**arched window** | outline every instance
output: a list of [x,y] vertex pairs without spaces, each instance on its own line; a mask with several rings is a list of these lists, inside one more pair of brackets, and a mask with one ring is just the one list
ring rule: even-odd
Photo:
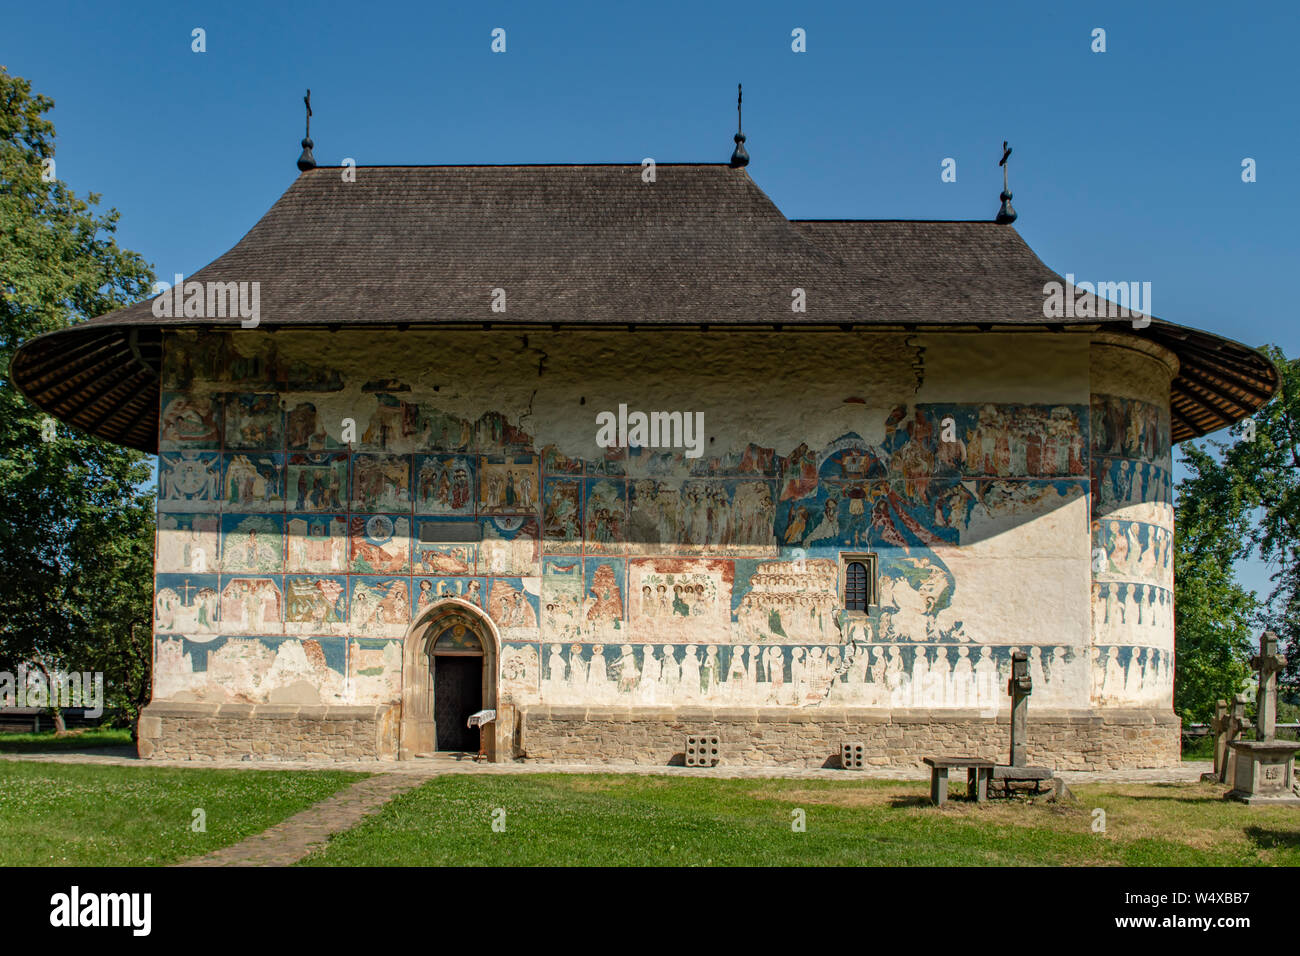
[[852,561],[845,567],[844,608],[849,611],[867,612],[869,597],[867,569],[862,562]]

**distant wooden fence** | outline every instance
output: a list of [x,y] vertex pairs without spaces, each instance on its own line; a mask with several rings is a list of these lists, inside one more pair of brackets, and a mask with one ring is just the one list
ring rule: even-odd
[[[1184,744],[1208,736],[1211,732],[1210,725],[1206,724],[1184,724],[1182,734]],[[1277,736],[1282,739],[1300,739],[1300,723],[1276,723]],[[1252,725],[1247,725],[1249,730]]]
[[[51,710],[45,708],[12,708],[0,707],[0,733],[30,733],[53,730],[55,726]],[[107,710],[98,717],[86,717],[85,708],[63,708],[61,712],[68,729],[98,726],[109,716]]]

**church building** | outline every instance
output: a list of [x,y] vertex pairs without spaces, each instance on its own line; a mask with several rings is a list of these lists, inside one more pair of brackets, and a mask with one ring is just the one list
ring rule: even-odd
[[926,754],[1006,755],[1011,653],[1029,655],[1029,759],[1059,769],[1175,766],[1172,445],[1250,416],[1277,388],[1277,370],[1252,348],[1115,305],[1115,290],[1071,283],[1043,265],[1012,226],[1008,191],[996,221],[788,220],[749,175],[742,145],[729,164],[317,167],[307,149],[296,182],[230,251],[153,299],[25,343],[11,366],[16,387],[48,414],[105,440],[159,455],[152,696],[138,726],[141,757],[358,759],[479,751],[469,714],[494,710],[482,740],[490,761],[681,763],[687,735],[717,734],[724,764],[837,766],[842,742],[862,742],[868,765],[913,766]]

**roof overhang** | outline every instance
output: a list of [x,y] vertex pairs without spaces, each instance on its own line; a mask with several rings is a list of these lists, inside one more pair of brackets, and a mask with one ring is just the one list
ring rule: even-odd
[[[260,331],[360,328],[569,329],[681,329],[793,331],[1083,331],[1091,329],[1147,340],[1173,352],[1179,363],[1171,394],[1172,440],[1195,438],[1248,417],[1269,400],[1279,385],[1278,371],[1263,353],[1219,336],[1152,318],[1144,328],[1125,320],[1044,318],[1044,284],[1066,281],[1042,263],[1013,228],[988,222],[788,220],[742,170],[716,164],[660,164],[655,184],[644,183],[641,165],[440,167],[359,167],[355,183],[344,182],[337,169],[318,168],[302,174],[261,220],[228,253],[187,279],[192,282],[260,282]],[[156,316],[152,298],[69,328],[35,337],[16,350],[9,373],[14,385],[40,409],[93,435],[153,454],[157,448],[163,332],[202,329],[242,331],[240,320]],[[508,289],[508,314],[492,314],[486,304],[493,287]],[[809,311],[790,311],[793,287],[804,288]]]

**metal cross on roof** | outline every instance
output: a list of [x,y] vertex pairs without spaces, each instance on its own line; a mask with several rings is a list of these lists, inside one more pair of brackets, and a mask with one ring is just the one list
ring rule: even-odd
[[1017,214],[1011,205],[1012,194],[1009,189],[1008,182],[1008,161],[1012,151],[1006,140],[1003,144],[1004,151],[999,164],[1003,169],[1004,183],[1003,190],[1000,196],[1002,203],[995,221],[1000,224],[1010,224],[1016,220]]
[[316,168],[316,162],[312,153],[313,142],[310,137],[310,120],[312,113],[310,102],[310,90],[308,88],[304,101],[306,109],[306,134],[302,142],[303,150],[297,162],[298,169],[302,172]]
[[742,85],[738,83],[737,109],[738,115],[738,130],[733,138],[736,144],[729,164],[734,168],[739,168],[747,166],[749,162],[749,156],[744,146],[746,138],[742,130],[741,112],[742,96],[743,91]]

